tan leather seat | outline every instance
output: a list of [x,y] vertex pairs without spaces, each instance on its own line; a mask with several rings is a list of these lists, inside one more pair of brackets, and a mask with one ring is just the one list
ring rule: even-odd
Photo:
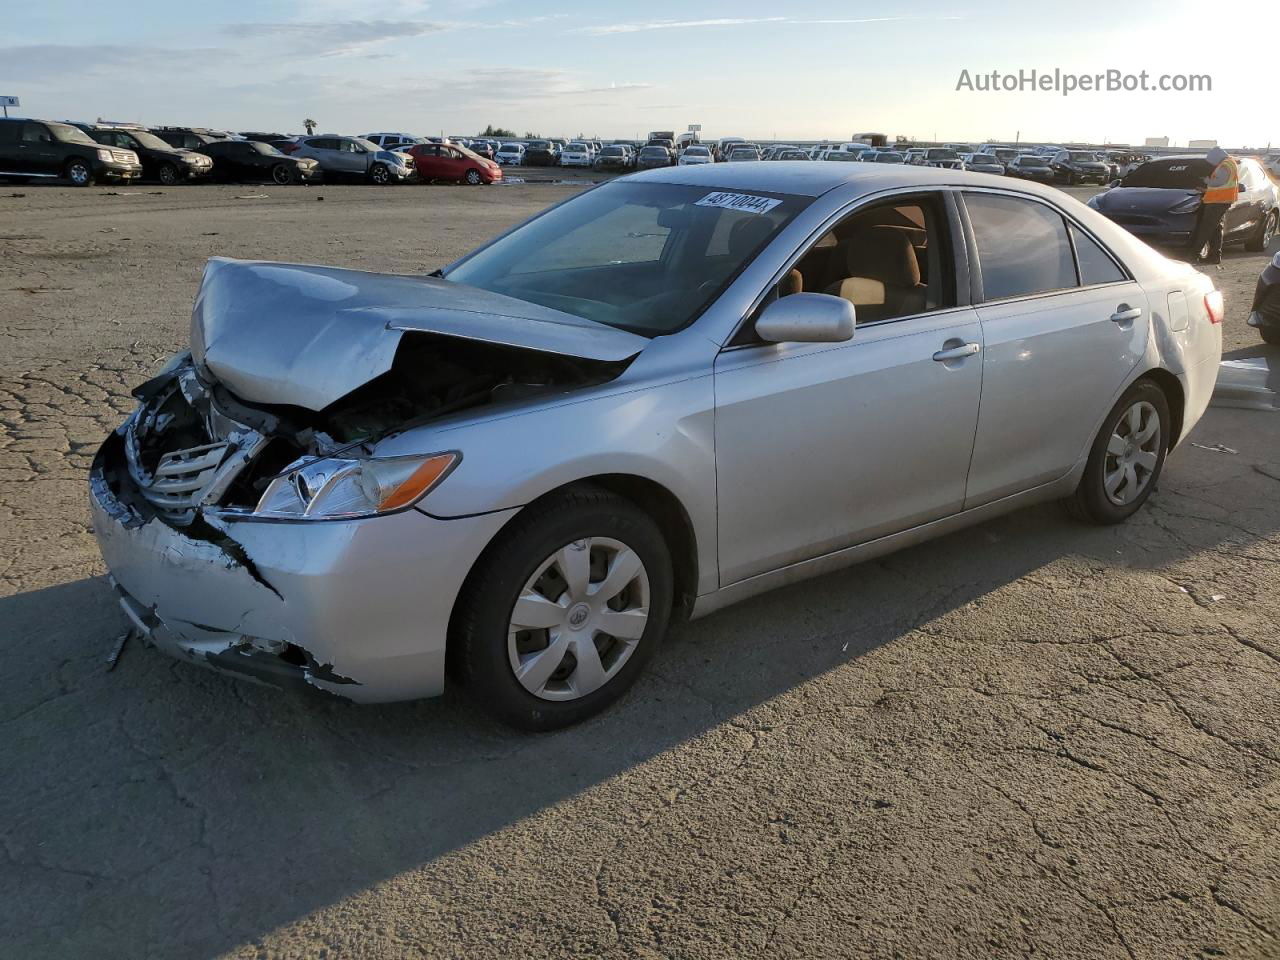
[[885,225],[862,228],[850,235],[845,242],[847,276],[829,285],[824,292],[849,300],[856,308],[858,322],[869,322],[923,312],[926,307],[926,287],[921,281],[918,261],[910,239],[900,230]]

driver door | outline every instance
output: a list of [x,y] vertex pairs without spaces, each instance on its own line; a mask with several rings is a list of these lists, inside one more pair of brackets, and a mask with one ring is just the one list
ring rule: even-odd
[[[926,291],[913,291],[905,313],[867,309],[851,340],[841,343],[763,343],[738,335],[715,364],[715,425],[721,586],[943,518],[962,509],[977,423],[982,369],[982,328],[973,308],[958,303],[954,250],[961,249],[957,223],[941,195],[917,195],[895,204],[921,212],[925,229],[913,232],[913,250],[927,265]],[[774,292],[781,297],[796,291],[795,273],[801,273],[804,291],[821,293],[831,288],[818,279],[826,268],[811,269],[805,264],[833,261],[827,241],[833,234],[842,269],[865,271],[868,279],[897,280],[887,267],[860,267],[851,241],[858,216],[879,216],[880,204],[851,213],[815,245]]]

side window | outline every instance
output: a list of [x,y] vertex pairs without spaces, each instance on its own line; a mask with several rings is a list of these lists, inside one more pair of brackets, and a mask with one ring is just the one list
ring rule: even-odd
[[990,301],[1072,288],[1077,285],[1074,260],[1063,217],[1042,203],[1012,197],[987,194],[965,194],[965,202],[975,235],[985,300]]
[[[756,314],[775,300],[801,292],[820,293],[842,297],[854,304],[858,325],[893,320],[953,307],[957,304],[954,264],[949,235],[949,221],[940,198],[932,195],[901,198],[852,212],[813,243],[764,300]],[[732,341],[734,345],[757,342],[751,318]]]
[[23,124],[13,122],[0,121],[0,144],[16,142],[19,138],[19,133]]
[[1090,237],[1072,225],[1070,231],[1076,249],[1081,285],[1085,286],[1123,281],[1126,276],[1107,253]]
[[42,124],[27,123],[23,125],[22,140],[29,143],[51,142],[52,138],[47,129]]

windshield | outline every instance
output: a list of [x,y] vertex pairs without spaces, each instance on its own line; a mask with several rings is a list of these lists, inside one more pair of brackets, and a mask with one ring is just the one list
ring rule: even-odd
[[266,155],[279,156],[284,155],[277,148],[269,144],[255,141],[252,145],[256,152]]
[[620,147],[611,146],[603,148],[602,155],[613,156],[620,156],[625,154],[625,151]]
[[1129,187],[1199,190],[1204,188],[1206,180],[1212,172],[1213,166],[1206,158],[1191,157],[1149,162],[1142,165],[1123,178],[1120,186]]
[[381,147],[369,140],[362,138],[353,138],[355,142],[361,145],[367,150],[376,152],[382,149]]
[[641,152],[641,156],[652,157],[666,157],[669,155],[667,150],[662,147],[645,147]]
[[1097,155],[1086,152],[1074,152],[1069,152],[1069,160],[1076,162],[1098,162]]
[[690,147],[685,151],[686,155],[695,156],[708,156],[708,150],[704,147]]
[[902,156],[896,153],[881,153],[874,156],[875,162],[888,163],[902,163],[903,159]]
[[927,158],[931,160],[953,160],[958,158],[954,151],[947,149],[932,149],[927,152]]
[[999,149],[994,151],[994,155],[1002,161],[1007,161],[1017,156],[1017,152],[1012,149]]
[[522,149],[519,145],[509,144],[504,144],[499,148],[498,152],[513,153],[518,153]]
[[1039,167],[1048,165],[1048,161],[1042,157],[1030,155],[1023,155],[1018,160],[1019,165],[1024,166],[1035,166]]
[[65,142],[98,145],[95,141],[80,129],[66,124],[52,123],[45,124],[57,140]]
[[128,130],[128,134],[138,141],[141,145],[150,149],[154,149],[166,151],[172,151],[174,147],[153,134],[144,131]]
[[448,280],[489,290],[647,336],[672,333],[691,323],[740,271],[812,199],[787,195],[712,191],[702,186],[620,182],[605,185],[551,210],[472,255],[446,274]]

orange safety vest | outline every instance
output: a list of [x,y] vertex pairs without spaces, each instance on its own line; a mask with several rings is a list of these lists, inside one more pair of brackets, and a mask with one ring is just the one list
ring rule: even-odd
[[1236,160],[1229,156],[1215,168],[1210,177],[1202,200],[1203,204],[1231,204],[1236,201],[1239,191],[1239,168]]

